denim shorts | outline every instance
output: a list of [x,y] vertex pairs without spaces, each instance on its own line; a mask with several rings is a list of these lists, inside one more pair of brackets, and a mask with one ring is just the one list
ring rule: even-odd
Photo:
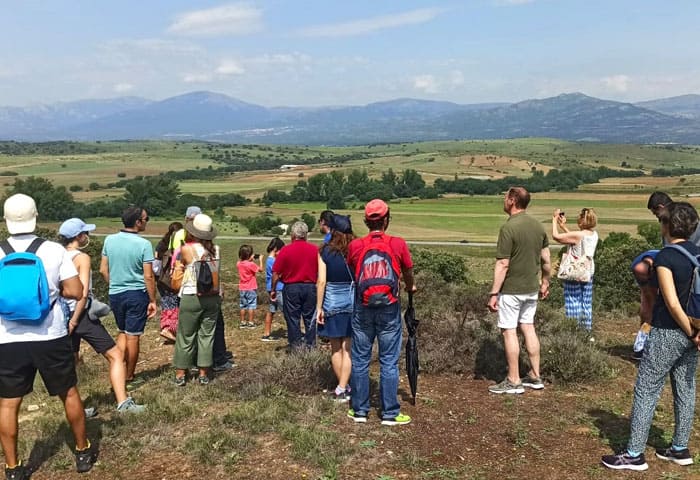
[[241,290],[240,293],[240,299],[239,306],[241,310],[253,310],[257,309],[257,290]]
[[142,335],[144,331],[147,318],[147,311],[149,302],[149,298],[147,292],[143,290],[130,290],[121,293],[109,295],[111,309],[114,315],[117,326],[119,332],[129,335]]
[[271,313],[282,312],[283,310],[283,305],[284,303],[282,290],[278,290],[277,293],[276,299],[275,301],[269,300],[269,312]]

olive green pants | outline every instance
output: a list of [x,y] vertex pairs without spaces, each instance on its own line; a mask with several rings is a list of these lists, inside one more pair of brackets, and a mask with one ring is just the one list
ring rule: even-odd
[[180,302],[178,323],[173,362],[174,367],[178,369],[188,369],[193,367],[207,368],[213,366],[213,343],[216,323],[221,305],[220,296],[211,296],[183,295]]

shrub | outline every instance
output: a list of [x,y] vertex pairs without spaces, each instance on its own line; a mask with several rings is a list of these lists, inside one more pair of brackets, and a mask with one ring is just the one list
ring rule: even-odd
[[[420,293],[420,301],[416,301],[417,317],[421,322],[418,337],[421,371],[435,373],[470,374],[478,378],[486,378],[501,381],[507,368],[501,335],[495,315],[485,313],[489,285],[457,285],[445,282],[433,273],[419,274],[418,284],[432,286]],[[541,344],[541,369],[543,377],[550,381],[561,383],[579,383],[607,377],[612,374],[606,354],[588,340],[586,333],[579,330],[575,321],[565,319],[561,309],[546,302],[539,302],[536,323]],[[527,354],[523,344],[521,350],[521,371],[528,371]]]
[[412,257],[414,264],[414,270],[416,273],[421,272],[431,272],[437,274],[446,282],[465,282],[468,278],[468,274],[464,256],[458,254],[421,248],[416,248],[412,250]]
[[594,298],[594,308],[598,309],[611,310],[639,301],[639,290],[630,269],[631,262],[636,256],[652,247],[645,240],[631,237],[628,233],[611,232],[607,238],[599,243],[595,256]]

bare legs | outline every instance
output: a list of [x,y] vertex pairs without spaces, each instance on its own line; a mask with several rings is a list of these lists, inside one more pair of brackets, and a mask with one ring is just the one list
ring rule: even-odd
[[347,337],[341,338],[331,338],[330,341],[332,353],[331,356],[331,361],[333,370],[338,380],[338,387],[345,389],[348,384],[351,372],[351,358],[350,354],[351,348],[351,338]]
[[[502,329],[506,358],[508,366],[508,377],[509,381],[515,384],[520,383],[519,361],[520,347],[516,329]],[[520,328],[523,334],[531,368],[531,376],[538,379],[540,375],[540,344],[533,324],[524,324],[520,323]]]
[[126,385],[126,367],[124,361],[124,352],[117,346],[111,347],[111,349],[104,353],[104,357],[109,361],[109,369],[110,381],[116,397],[117,405],[119,405],[127,398]]
[[140,336],[136,335],[128,335],[120,332],[117,338],[117,346],[124,352],[124,356],[126,363],[126,381],[130,381],[133,380],[135,372],[136,364],[138,360],[140,347]]

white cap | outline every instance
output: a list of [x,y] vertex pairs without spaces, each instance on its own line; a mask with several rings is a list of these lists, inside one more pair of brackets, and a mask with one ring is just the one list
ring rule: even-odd
[[20,193],[11,196],[4,202],[4,216],[8,232],[13,235],[29,233],[33,233],[36,227],[36,223],[37,211],[35,202],[32,197]]

